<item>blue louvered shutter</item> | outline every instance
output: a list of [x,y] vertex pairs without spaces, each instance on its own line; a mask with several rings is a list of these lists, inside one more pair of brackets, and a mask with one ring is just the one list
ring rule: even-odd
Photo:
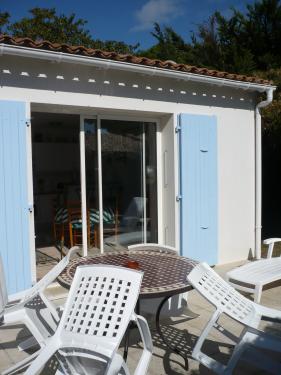
[[215,116],[183,114],[179,116],[180,128],[179,136],[180,142],[180,179],[181,201],[181,251],[182,255],[201,261],[205,261],[212,265],[217,263],[218,259],[218,197],[217,164],[217,122]]
[[31,286],[31,268],[29,234],[29,215],[27,181],[26,116],[25,103],[13,101],[0,101],[0,205],[0,253],[2,257],[6,277],[8,293],[13,294],[21,291]]

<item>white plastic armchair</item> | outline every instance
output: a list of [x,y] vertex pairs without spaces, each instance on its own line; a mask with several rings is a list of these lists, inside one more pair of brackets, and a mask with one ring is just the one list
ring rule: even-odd
[[[281,374],[281,364],[272,360],[261,351],[252,350],[243,357],[245,350],[253,348],[266,349],[281,352],[281,341],[280,337],[268,334],[258,329],[259,324],[262,318],[267,318],[281,321],[281,311],[264,307],[253,302],[244,297],[225,281],[212,269],[205,263],[201,263],[193,269],[187,278],[194,288],[213,305],[217,308],[211,318],[203,330],[193,350],[192,356],[204,365],[219,374],[231,374],[237,363],[240,358],[249,362],[254,361],[255,365],[275,374]],[[201,348],[212,328],[218,329],[234,342],[235,346],[230,359],[227,365],[221,363],[202,352]],[[228,335],[219,324],[218,321],[222,313],[227,315],[244,326],[241,335],[237,338],[233,335]]]
[[[8,296],[3,265],[0,256],[0,313],[2,324],[17,324],[22,323],[28,328],[33,337],[31,340],[27,340],[25,345],[28,347],[37,343],[41,346],[44,345],[44,340],[55,332],[59,320],[59,316],[55,305],[48,299],[44,293],[45,289],[55,280],[68,264],[71,256],[79,251],[79,247],[73,247],[68,253],[53,269],[31,288],[25,291],[22,297],[19,301],[11,301]],[[26,366],[38,354],[37,352],[10,368],[4,371],[2,374],[8,374]]]
[[122,370],[129,374],[127,366],[122,357],[118,354],[117,350],[130,322],[135,321],[140,331],[144,346],[143,352],[134,374],[139,375],[145,375],[152,355],[152,342],[150,332],[146,320],[142,317],[135,314],[134,309],[138,299],[142,277],[141,272],[118,267],[103,265],[77,267],[75,274],[64,310],[56,333],[46,341],[46,345],[24,374],[29,375],[38,373],[55,353],[64,356],[65,362],[64,366],[68,367],[68,373],[73,374],[81,373],[86,374],[94,374],[93,369],[100,365],[104,367],[101,373],[110,375],[117,374]]
[[176,254],[176,248],[165,245],[163,245],[155,243],[142,243],[140,244],[136,244],[128,246],[128,250],[151,250],[153,249],[163,251],[170,253]]

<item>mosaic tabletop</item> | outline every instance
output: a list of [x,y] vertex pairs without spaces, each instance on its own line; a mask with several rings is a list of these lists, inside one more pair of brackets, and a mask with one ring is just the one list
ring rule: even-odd
[[70,288],[77,266],[97,264],[103,264],[121,266],[127,267],[127,261],[136,261],[139,266],[138,270],[144,272],[144,275],[141,287],[140,298],[152,298],[181,293],[192,289],[192,287],[187,280],[187,276],[198,262],[169,252],[152,249],[150,250],[132,250],[109,252],[91,257],[82,257],[72,260],[63,272],[59,276],[58,280],[65,288]]

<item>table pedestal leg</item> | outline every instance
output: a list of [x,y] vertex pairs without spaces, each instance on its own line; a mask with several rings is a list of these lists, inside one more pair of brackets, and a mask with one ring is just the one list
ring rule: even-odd
[[167,347],[174,352],[179,355],[184,359],[185,363],[185,368],[187,371],[189,366],[188,363],[188,359],[181,353],[179,349],[173,346],[172,346],[167,342],[165,337],[161,329],[160,321],[160,317],[161,311],[164,305],[171,296],[166,296],[161,302],[157,310],[156,315],[156,329],[162,340]]

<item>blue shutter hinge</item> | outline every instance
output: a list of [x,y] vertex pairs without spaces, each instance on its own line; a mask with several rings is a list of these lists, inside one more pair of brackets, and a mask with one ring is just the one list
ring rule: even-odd
[[178,123],[175,129],[175,133],[179,133],[181,130],[181,125]]
[[31,120],[29,119],[27,119],[25,123],[28,128],[31,124]]
[[182,200],[182,195],[177,195],[176,197],[176,201],[179,202]]
[[33,212],[33,208],[34,208],[33,204],[29,204],[28,206],[28,210],[31,214]]

